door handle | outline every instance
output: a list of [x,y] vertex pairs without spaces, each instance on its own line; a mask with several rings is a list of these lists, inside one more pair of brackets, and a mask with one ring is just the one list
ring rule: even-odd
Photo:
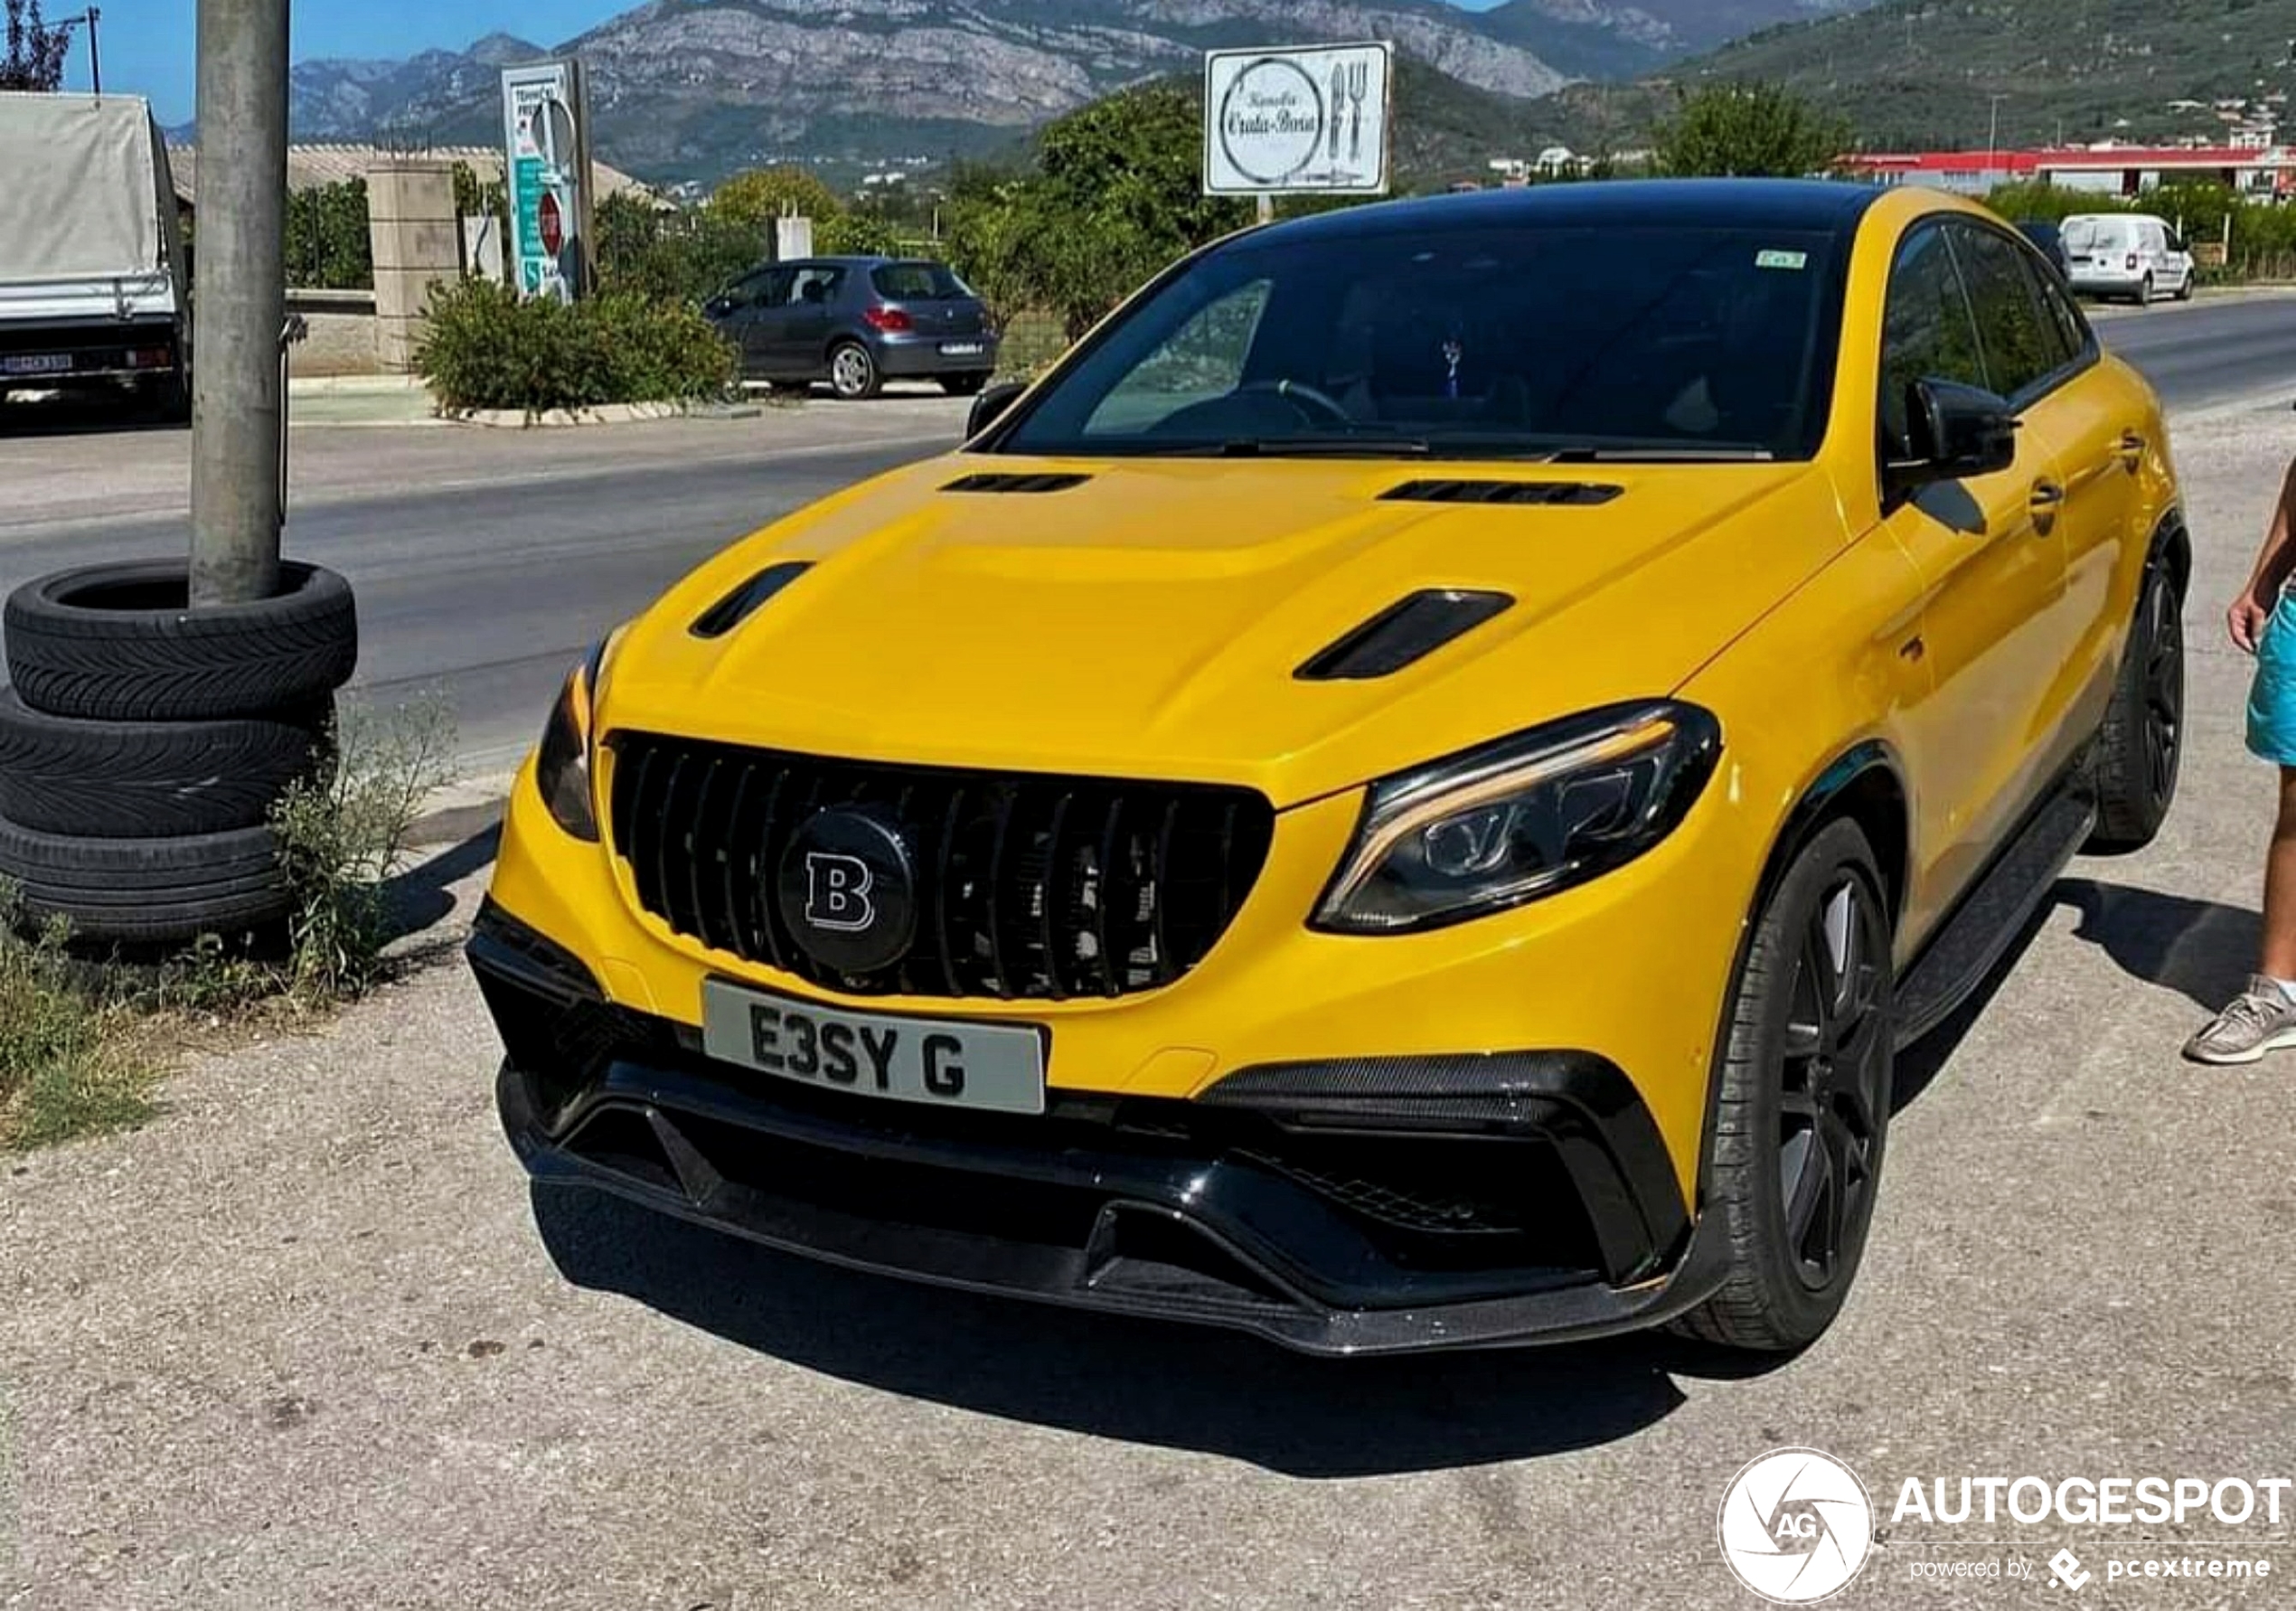
[[2047,534],[2065,498],[2065,487],[2054,481],[2041,481],[2035,484],[2030,494],[2029,505],[2035,525],[2039,534]]
[[2133,429],[2123,432],[2116,446],[2115,451],[2124,466],[2132,472],[2140,466],[2147,446],[2145,438]]

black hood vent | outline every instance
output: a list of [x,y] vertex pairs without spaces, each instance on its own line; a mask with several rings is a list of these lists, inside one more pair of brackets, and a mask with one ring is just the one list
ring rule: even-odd
[[1614,485],[1544,481],[1444,479],[1418,479],[1397,486],[1381,495],[1381,500],[1488,504],[1586,506],[1605,504],[1621,495],[1623,488]]
[[1298,680],[1372,680],[1395,674],[1508,609],[1515,601],[1510,595],[1495,591],[1432,589],[1409,595],[1342,637],[1296,670]]
[[1063,491],[1084,484],[1092,477],[1087,475],[1068,473],[982,473],[966,476],[944,485],[940,490],[948,493],[1000,494],[1041,494]]
[[696,619],[689,628],[692,635],[703,638],[719,638],[732,630],[810,567],[810,561],[791,561],[774,565],[745,582]]

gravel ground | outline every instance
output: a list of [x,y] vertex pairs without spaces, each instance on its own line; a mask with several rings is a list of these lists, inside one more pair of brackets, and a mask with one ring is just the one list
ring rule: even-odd
[[[2280,1582],[2106,1580],[2108,1557],[2261,1555],[2296,1575],[2296,1505],[2277,1528],[1893,1525],[1887,1512],[1909,1476],[2291,1476],[2296,1290],[2278,1262],[2296,1225],[2294,1063],[2204,1073],[2177,1060],[2177,1043],[2245,970],[2272,779],[2238,749],[2245,671],[2216,624],[2296,441],[2296,419],[2279,411],[2185,418],[2176,430],[2198,548],[2186,793],[2161,842],[2141,858],[2079,866],[1990,999],[1908,1063],[1875,1248],[1843,1324],[1798,1362],[1737,1379],[1665,1342],[1346,1367],[1300,1361],[1245,1341],[975,1300],[814,1267],[577,1197],[532,1199],[491,1112],[494,1041],[462,968],[423,971],[312,1038],[275,1041],[188,1069],[149,1129],[0,1166],[0,1604],[40,1607],[1502,1607],[1753,1606],[1718,1555],[1716,1511],[1732,1474],[1774,1446],[1812,1445],[1849,1463],[1880,1503],[1885,1539],[1840,1605],[1969,1606],[2049,1593],[2047,1557],[2069,1545],[2094,1577],[2070,1604],[2285,1604]],[[444,852],[428,875],[438,936],[449,940],[475,901],[485,840]],[[2040,1581],[1915,1581],[1915,1563],[2011,1559]]]

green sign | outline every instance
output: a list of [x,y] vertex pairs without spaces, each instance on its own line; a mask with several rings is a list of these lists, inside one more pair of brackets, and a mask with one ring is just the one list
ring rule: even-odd
[[513,281],[522,297],[550,296],[569,302],[587,289],[591,202],[586,99],[579,61],[567,60],[503,70],[502,77],[510,233],[505,258]]

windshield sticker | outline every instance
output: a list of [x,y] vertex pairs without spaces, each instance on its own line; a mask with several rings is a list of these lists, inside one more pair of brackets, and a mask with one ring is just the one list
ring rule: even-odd
[[1802,251],[1770,250],[1758,252],[1756,259],[1757,268],[1764,269],[1802,270],[1807,267],[1808,254]]

